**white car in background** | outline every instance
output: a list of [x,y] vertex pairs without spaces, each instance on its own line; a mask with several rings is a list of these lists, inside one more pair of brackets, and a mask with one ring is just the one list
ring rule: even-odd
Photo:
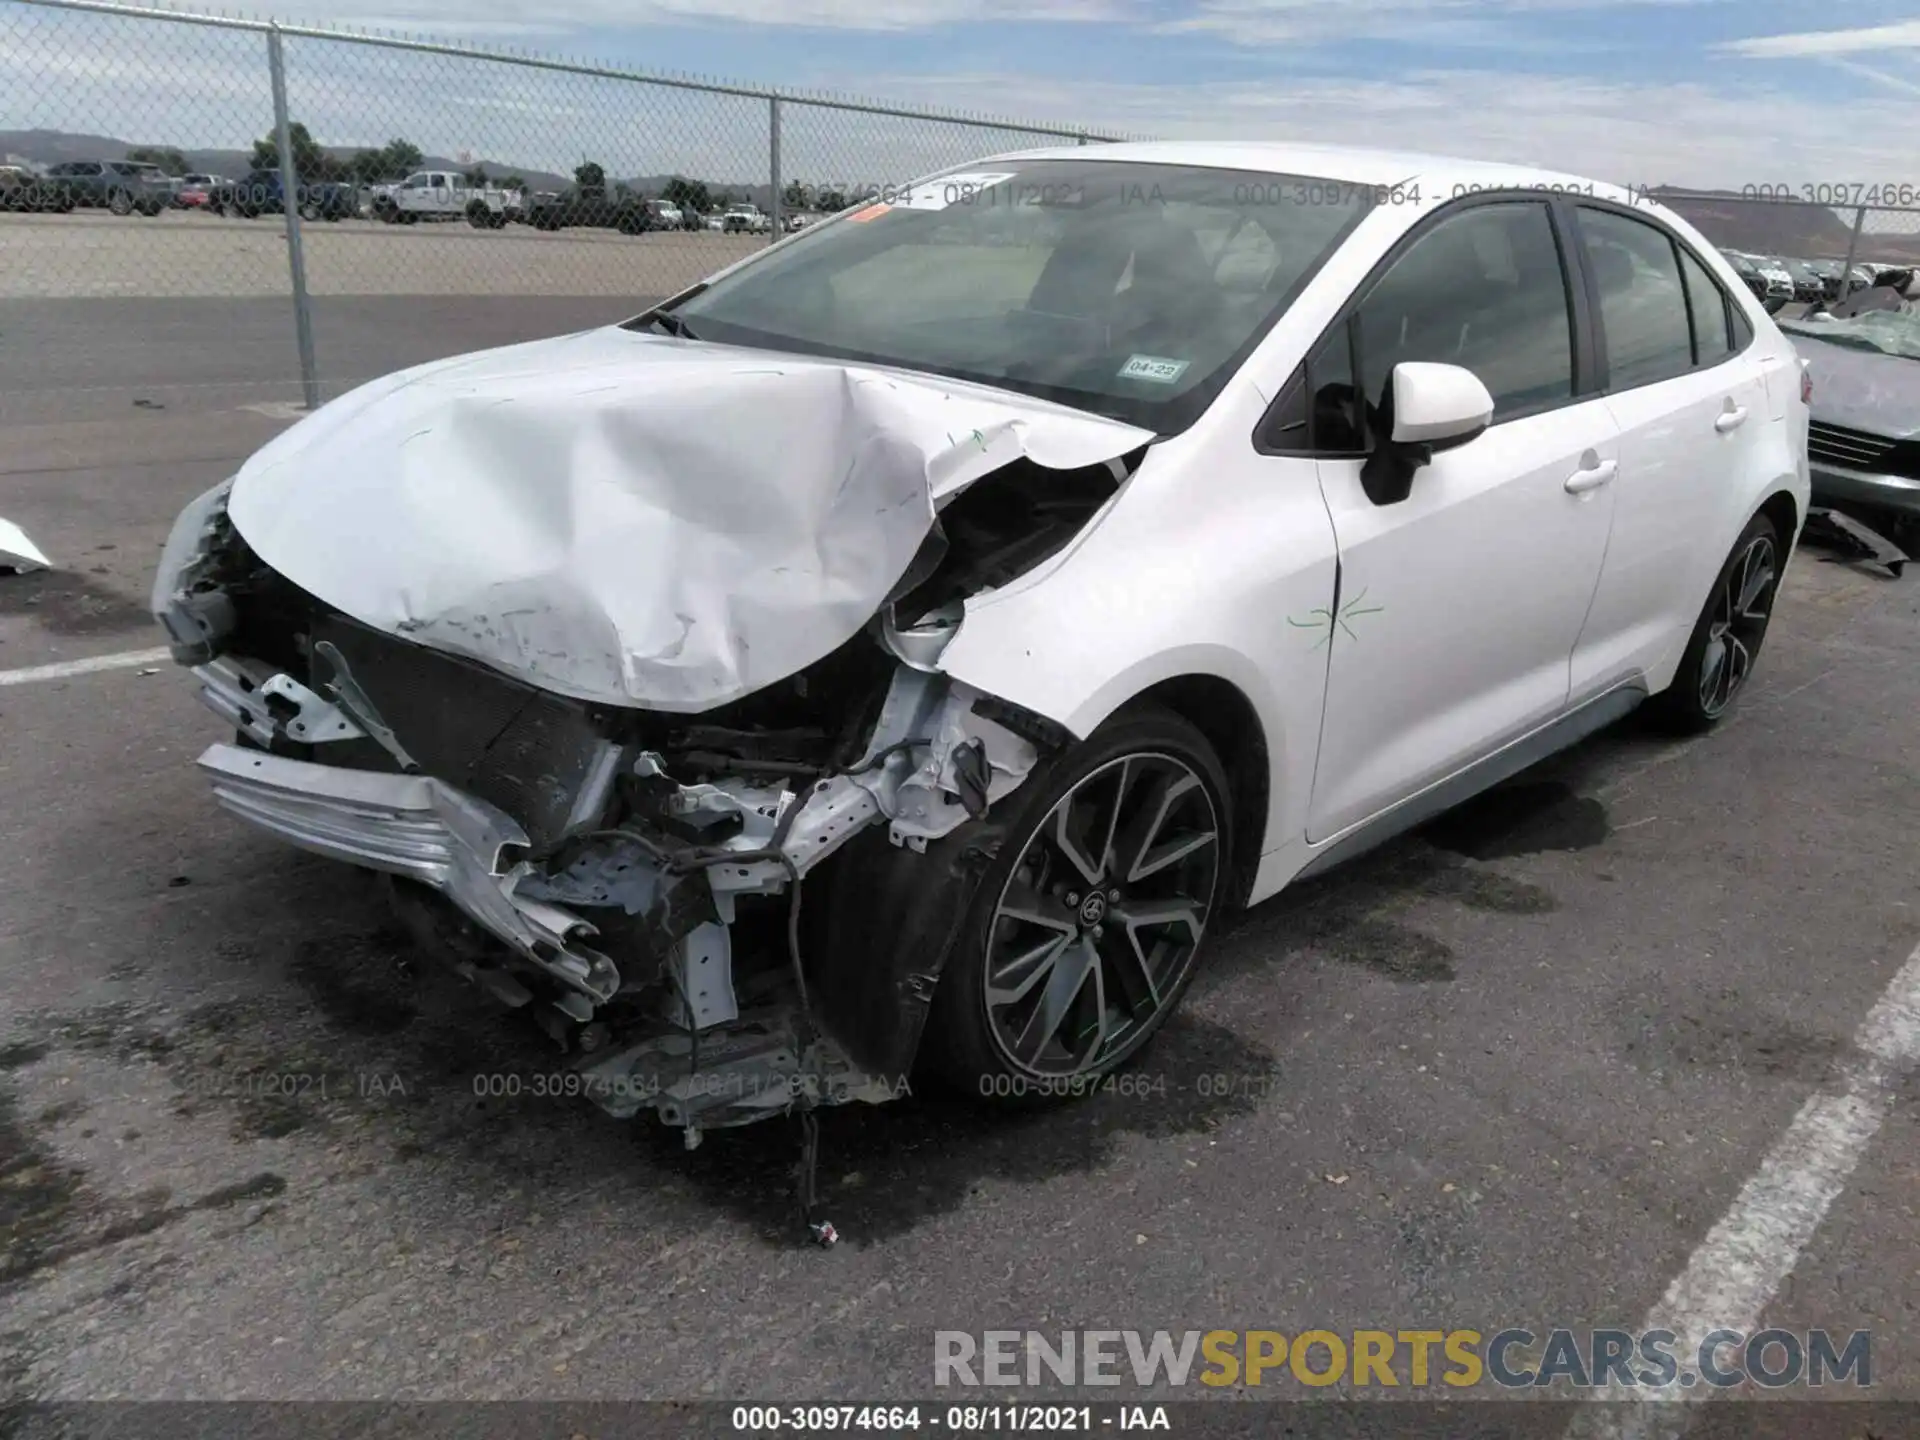
[[1533,169],[1362,151],[1198,142],[1071,147],[994,157],[823,222],[621,325],[420,366],[354,390],[285,432],[182,515],[163,556],[153,605],[207,701],[237,732],[198,761],[225,808],[292,845],[392,874],[422,935],[568,1045],[586,1095],[698,1132],[814,1104],[889,1098],[919,1063],[988,1100],[1083,1094],[1136,1054],[1178,1005],[1222,916],[1380,842],[1648,703],[1680,729],[1710,729],[1748,688],[1808,505],[1806,374],[1791,346],[1715,250],[1679,215],[1624,190]]

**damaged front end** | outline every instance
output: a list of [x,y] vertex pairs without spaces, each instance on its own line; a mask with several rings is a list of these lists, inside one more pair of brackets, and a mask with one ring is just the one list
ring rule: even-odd
[[363,622],[303,589],[262,559],[228,516],[229,481],[182,513],[163,558],[152,606],[209,707],[234,728],[234,742],[211,745],[198,760],[221,806],[282,841],[389,876],[400,911],[425,945],[506,1004],[529,1013],[564,1049],[585,1093],[617,1117],[651,1109],[697,1144],[700,1132],[816,1105],[891,1099],[903,1090],[947,955],[995,840],[990,809],[1069,736],[1051,721],[946,677],[936,663],[970,596],[1005,584],[1065,548],[1124,483],[1131,461],[1065,471],[1014,462],[951,497],[867,626],[811,665],[728,703],[694,713],[578,698]]

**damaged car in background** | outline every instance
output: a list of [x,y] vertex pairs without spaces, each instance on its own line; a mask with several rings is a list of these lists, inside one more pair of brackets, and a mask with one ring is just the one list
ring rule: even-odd
[[[1813,315],[1781,324],[1807,362],[1815,390],[1808,440],[1813,502],[1851,518],[1859,543],[1852,548],[1899,572],[1908,558],[1920,550],[1920,306],[1896,289],[1891,305],[1845,316]],[[1920,293],[1911,272],[1894,272],[1901,289]]]
[[198,761],[222,807],[295,846],[385,873],[420,934],[473,981],[541,1021],[605,1108],[700,1132],[816,1105],[890,1098],[922,1066],[991,1100],[1082,1093],[1136,1054],[1179,1003],[1219,917],[1396,834],[1654,698],[1673,722],[1708,729],[1747,684],[1806,506],[1805,391],[1794,353],[1738,276],[1681,218],[1624,193],[1526,169],[1365,152],[1251,145],[1122,145],[1003,156],[919,183],[789,237],[625,324],[425,365],[356,389],[293,426],[181,515],[161,561],[153,607],[207,703],[235,732]]

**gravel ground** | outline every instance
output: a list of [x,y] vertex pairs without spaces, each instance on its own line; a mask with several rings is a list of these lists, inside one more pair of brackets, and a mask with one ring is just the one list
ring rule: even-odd
[[[522,225],[484,232],[461,222],[392,226],[363,219],[303,226],[308,290],[311,295],[614,296],[673,293],[767,242],[765,238],[692,231],[625,236],[610,230],[538,231]],[[0,299],[35,299],[288,296],[290,284],[284,226],[276,216],[247,221],[182,212],[116,218],[102,211],[77,211],[67,215],[0,214]]]

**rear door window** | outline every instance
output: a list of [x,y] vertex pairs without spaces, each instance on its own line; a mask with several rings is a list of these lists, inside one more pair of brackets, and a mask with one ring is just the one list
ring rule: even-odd
[[1608,363],[1611,390],[1634,388],[1687,373],[1694,365],[1692,325],[1676,247],[1668,233],[1658,226],[1609,211],[1580,206],[1580,228],[1585,256],[1599,293],[1599,320]]
[[1683,251],[1680,256],[1693,330],[1695,363],[1702,366],[1716,365],[1731,353],[1728,320],[1729,300],[1701,262]]

